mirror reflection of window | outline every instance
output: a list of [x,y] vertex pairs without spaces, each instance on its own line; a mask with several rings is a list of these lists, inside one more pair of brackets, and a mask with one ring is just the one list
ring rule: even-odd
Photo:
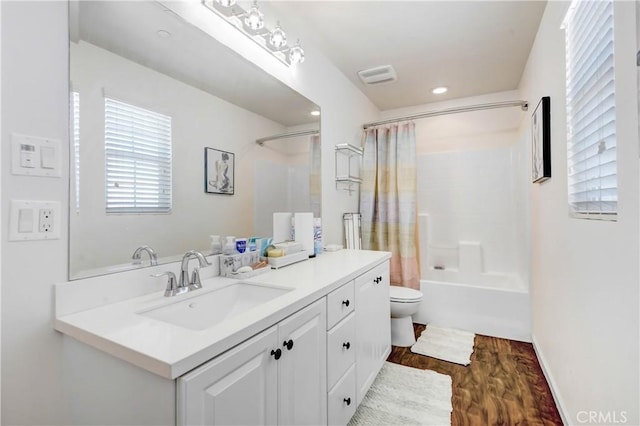
[[106,213],[169,213],[171,209],[171,117],[105,97],[105,159],[106,181]]
[[75,197],[75,205],[76,213],[78,213],[80,209],[80,98],[79,93],[75,91],[71,93],[71,109],[70,113],[71,119],[71,126],[73,142],[73,170]]

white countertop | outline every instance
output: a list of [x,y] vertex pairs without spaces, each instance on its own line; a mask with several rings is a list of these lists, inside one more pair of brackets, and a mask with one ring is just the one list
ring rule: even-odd
[[[136,313],[199,295],[237,281],[231,278],[217,277],[202,279],[203,289],[173,297],[164,297],[164,291],[159,291],[125,300],[73,313],[56,316],[54,325],[55,329],[80,341],[168,379],[174,379],[269,327],[389,258],[391,253],[368,251],[342,250],[336,252],[324,253],[313,259],[268,272],[242,281],[252,283],[286,287],[294,290],[212,327],[201,331],[192,330],[150,318]],[[59,291],[68,285],[78,286],[77,282],[56,285],[56,292],[63,295],[69,290]],[[119,273],[109,276],[114,280],[119,280]]]

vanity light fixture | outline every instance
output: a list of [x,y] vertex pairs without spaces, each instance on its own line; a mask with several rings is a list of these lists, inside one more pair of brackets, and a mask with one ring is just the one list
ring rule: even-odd
[[264,28],[264,14],[259,10],[257,5],[257,1],[254,1],[253,5],[249,11],[244,15],[244,25],[254,32],[255,32]]
[[302,48],[300,47],[299,40],[298,40],[295,46],[292,47],[289,51],[289,62],[292,64],[296,64],[304,62],[304,52]]
[[201,0],[203,5],[223,18],[237,29],[262,47],[287,66],[295,65],[304,61],[304,51],[300,45],[299,40],[295,46],[291,47],[287,47],[287,37],[285,31],[281,28],[279,20],[274,29],[269,29],[265,24],[264,14],[258,9],[257,0],[254,0],[252,7],[247,10],[238,5],[236,0]]
[[280,26],[279,20],[276,26],[269,35],[269,42],[273,47],[278,49],[284,47],[287,43],[286,34]]
[[435,94],[443,94],[447,92],[448,90],[448,88],[444,86],[440,86],[442,87],[437,87],[433,89],[432,88],[432,93]]

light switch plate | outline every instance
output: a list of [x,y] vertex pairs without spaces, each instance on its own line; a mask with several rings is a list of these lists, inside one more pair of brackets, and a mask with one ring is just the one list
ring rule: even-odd
[[37,240],[60,239],[60,220],[61,208],[60,202],[52,201],[12,200],[9,227],[9,241],[22,241]]
[[19,175],[49,177],[61,177],[61,144],[58,139],[44,138],[13,133],[11,136],[12,144],[12,165],[11,170],[13,175]]

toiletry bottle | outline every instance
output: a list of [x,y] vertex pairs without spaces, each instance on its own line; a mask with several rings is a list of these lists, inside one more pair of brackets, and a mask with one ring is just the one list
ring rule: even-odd
[[248,241],[248,251],[251,252],[255,252],[257,249],[257,241],[256,243],[257,238],[255,237],[250,237]]
[[210,235],[211,241],[211,254],[218,254],[222,253],[222,246],[221,237],[218,235]]
[[228,255],[232,255],[236,253],[235,236],[228,236],[226,237],[225,238],[225,244],[223,250],[223,254]]
[[239,253],[243,253],[246,251],[247,245],[247,239],[245,238],[237,238],[235,242],[235,247],[237,252]]
[[313,219],[314,225],[314,254],[317,255],[322,254],[322,235],[321,222],[321,218],[315,218]]

